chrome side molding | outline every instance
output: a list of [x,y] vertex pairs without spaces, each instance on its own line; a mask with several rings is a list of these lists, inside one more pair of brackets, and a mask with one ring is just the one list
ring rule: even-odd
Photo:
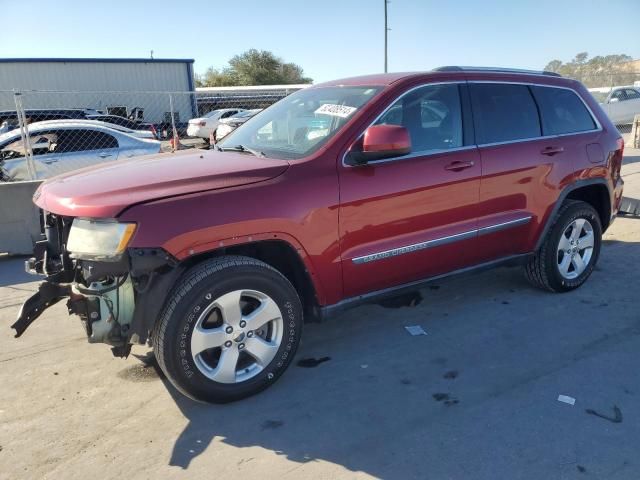
[[367,263],[401,255],[421,250],[472,238],[477,235],[485,235],[506,229],[524,225],[530,222],[532,215],[521,218],[460,233],[418,243],[408,245],[371,254],[352,258],[353,264],[360,264]]

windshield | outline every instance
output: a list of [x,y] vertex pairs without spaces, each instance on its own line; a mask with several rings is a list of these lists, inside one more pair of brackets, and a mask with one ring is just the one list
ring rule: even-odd
[[363,87],[321,87],[301,90],[281,100],[260,114],[250,119],[220,142],[220,147],[232,149],[240,145],[253,150],[261,152],[268,157],[288,159],[297,159],[302,158],[316,151],[338,132],[357,111],[379,92],[381,88]]

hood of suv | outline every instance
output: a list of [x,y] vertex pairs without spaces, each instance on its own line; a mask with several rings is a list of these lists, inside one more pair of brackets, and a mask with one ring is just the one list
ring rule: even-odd
[[168,153],[134,158],[79,170],[53,178],[45,182],[34,195],[34,202],[44,210],[61,215],[101,218],[114,218],[128,206],[153,200],[203,191],[239,186],[268,180],[284,173],[289,165],[286,161],[255,157],[247,153],[207,151],[195,149],[172,154]]

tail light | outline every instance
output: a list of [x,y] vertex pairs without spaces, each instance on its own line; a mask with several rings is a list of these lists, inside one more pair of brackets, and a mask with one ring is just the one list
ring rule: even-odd
[[623,161],[624,146],[624,141],[621,137],[616,140],[616,149],[612,157],[611,162],[611,168],[614,180],[617,180],[620,176],[621,169]]
[[152,133],[154,137],[154,138],[159,139],[159,135],[157,130],[155,126],[156,125],[151,124],[150,126],[150,130]]

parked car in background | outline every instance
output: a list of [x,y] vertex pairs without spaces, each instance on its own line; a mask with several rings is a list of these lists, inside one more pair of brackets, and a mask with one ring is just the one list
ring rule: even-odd
[[189,120],[187,130],[187,135],[191,137],[197,137],[202,138],[208,141],[222,119],[225,119],[245,110],[246,109],[234,108],[230,108],[226,109],[222,109],[214,110],[201,117]]
[[605,112],[614,124],[621,125],[631,124],[635,116],[640,114],[640,88],[628,86],[622,87],[614,87],[609,93],[591,92],[600,103]]
[[[138,138],[123,132],[101,125],[97,122],[82,120],[38,122],[29,125],[29,139],[35,165],[35,175],[37,179],[45,179],[66,172],[88,166],[124,158],[159,153],[161,149],[161,142],[154,140]],[[31,176],[25,155],[26,149],[18,128],[0,136],[0,177],[4,181],[30,180]]]
[[[84,109],[25,109],[24,112],[27,123],[32,123],[42,121],[65,119],[85,119],[87,114]],[[0,126],[6,121],[10,130],[18,127],[18,113],[14,110],[6,110],[4,111],[0,111]]]
[[[444,67],[431,72],[384,74],[338,80],[308,87],[281,100],[226,137],[212,150],[187,150],[62,176],[42,184],[33,200],[45,212],[46,235],[26,265],[30,272],[48,275],[36,294],[25,302],[13,327],[19,337],[46,308],[66,298],[69,312],[79,315],[90,343],[109,343],[115,355],[127,357],[133,344],[152,343],[159,366],[178,391],[200,401],[228,402],[252,395],[272,385],[291,364],[302,335],[304,319],[321,319],[354,305],[409,290],[445,276],[503,265],[522,265],[530,283],[550,292],[569,292],[587,281],[599,258],[603,235],[619,209],[623,187],[621,172],[624,144],[618,131],[582,84],[553,73],[474,68]],[[397,358],[396,348],[378,352],[381,359]]]
[[264,109],[254,109],[242,111],[236,114],[220,120],[218,126],[212,135],[215,142],[219,141],[234,130]]
[[115,115],[87,115],[86,118],[90,120],[94,120],[104,122],[121,126],[131,130],[143,132],[147,132],[152,135],[148,137],[147,133],[140,135],[143,138],[152,138],[159,139],[159,135],[156,127],[153,123],[139,122]]

